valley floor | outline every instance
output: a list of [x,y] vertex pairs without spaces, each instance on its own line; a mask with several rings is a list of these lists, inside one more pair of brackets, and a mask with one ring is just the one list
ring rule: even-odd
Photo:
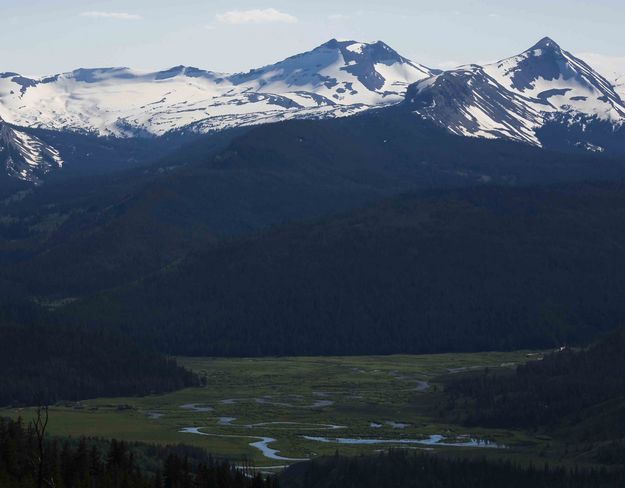
[[[264,358],[258,359],[178,358],[179,363],[206,378],[206,387],[183,389],[174,393],[133,398],[103,398],[51,407],[50,434],[57,436],[92,436],[162,444],[182,443],[203,447],[215,455],[237,460],[249,459],[260,467],[277,469],[301,460],[334,453],[337,449],[343,454],[369,453],[392,447],[448,451],[464,455],[513,456],[518,459],[532,458],[549,446],[549,439],[532,437],[519,431],[488,429],[471,429],[444,423],[437,419],[436,410],[442,400],[440,377],[476,368],[511,367],[541,354],[525,351],[506,353],[453,354],[412,356]],[[0,409],[0,416],[31,418],[33,412],[28,409]]]

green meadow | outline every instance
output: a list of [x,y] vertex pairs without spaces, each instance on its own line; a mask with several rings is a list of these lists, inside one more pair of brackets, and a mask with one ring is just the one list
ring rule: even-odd
[[[178,358],[178,362],[205,378],[205,386],[145,397],[91,399],[77,404],[56,405],[50,408],[50,434],[57,436],[89,436],[162,444],[182,443],[203,447],[215,455],[237,460],[247,459],[262,467],[283,466],[299,460],[336,452],[354,454],[396,447],[452,451],[464,454],[525,456],[529,452],[535,452],[547,440],[533,438],[522,432],[491,429],[469,429],[439,422],[436,413],[444,376],[472,369],[513,367],[540,353],[522,351],[507,353],[452,354],[411,356],[263,358],[245,359],[219,358]],[[0,415],[30,419],[33,414],[31,409],[0,409]]]

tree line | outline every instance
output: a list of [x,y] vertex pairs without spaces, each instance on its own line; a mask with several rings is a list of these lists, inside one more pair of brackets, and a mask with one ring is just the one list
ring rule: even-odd
[[41,403],[53,404],[59,401],[75,401],[104,396],[132,396],[171,391],[200,384],[197,376],[181,367],[173,360],[139,345],[126,336],[100,331],[58,326],[21,326],[0,324],[0,405],[33,405]]
[[569,348],[546,355],[543,360],[535,360],[519,366],[514,370],[485,370],[481,372],[452,376],[446,381],[445,399],[440,406],[442,413],[450,420],[470,425],[519,428],[533,430],[549,430],[579,442],[611,441],[610,456],[605,451],[600,455],[614,463],[625,464],[625,446],[622,441],[625,437],[625,352],[625,329],[620,329],[609,334],[589,347],[579,350]]
[[446,458],[424,453],[395,450],[374,455],[351,457],[335,456],[316,459],[309,462],[295,465],[287,469],[281,477],[282,485],[291,488],[370,488],[391,487],[414,488],[456,488],[463,487],[496,488],[612,488],[625,484],[625,473],[621,471],[568,469],[560,467],[540,466],[521,466],[508,461],[491,461],[484,459],[475,460]]
[[[46,439],[44,427],[43,442],[40,447],[41,427],[35,425],[37,421],[27,424],[20,420],[0,419],[0,487],[5,488],[278,488],[277,480],[272,477],[266,477],[252,469],[238,469],[227,461],[215,459],[205,454],[190,458],[184,449],[173,447],[160,448],[129,444],[118,440],[103,441],[83,438],[75,440]],[[146,461],[139,456],[144,450],[151,458],[153,469],[146,469],[143,465]],[[45,413],[38,419],[45,423]]]

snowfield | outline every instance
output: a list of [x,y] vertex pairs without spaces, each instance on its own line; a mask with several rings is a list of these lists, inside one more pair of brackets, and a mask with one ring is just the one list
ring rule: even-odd
[[348,116],[370,107],[400,102],[409,84],[432,75],[432,70],[405,59],[382,42],[370,44],[333,40],[313,50],[247,73],[230,75],[181,66],[158,72],[143,72],[125,68],[81,69],[66,73],[35,79],[26,78],[14,73],[0,74],[0,116],[8,123],[20,126],[93,133],[103,136],[125,137],[159,135],[189,127],[202,132],[298,117]]

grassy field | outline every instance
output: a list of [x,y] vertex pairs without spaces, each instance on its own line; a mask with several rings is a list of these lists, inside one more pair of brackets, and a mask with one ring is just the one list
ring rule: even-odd
[[[341,453],[371,452],[396,445],[413,448],[454,450],[466,454],[522,453],[531,448],[533,452],[545,440],[533,439],[520,432],[482,429],[467,430],[458,426],[438,423],[433,413],[440,398],[437,377],[471,368],[508,367],[527,361],[527,351],[508,353],[493,353],[371,357],[322,357],[239,359],[209,358],[178,358],[181,364],[207,378],[205,387],[187,389],[168,394],[136,398],[102,398],[51,408],[50,434],[62,436],[93,436],[163,444],[182,443],[204,447],[214,454],[235,459],[249,458],[259,466],[283,466],[296,460],[332,453],[338,448]],[[478,439],[495,443],[504,448],[426,445],[415,443],[433,435],[444,435],[443,443],[450,444]],[[29,419],[33,412],[28,409],[0,410],[0,415]],[[336,443],[336,439],[368,439],[368,444]],[[305,437],[327,437],[331,442],[305,439]],[[197,428],[199,433],[181,432],[190,428]]]

